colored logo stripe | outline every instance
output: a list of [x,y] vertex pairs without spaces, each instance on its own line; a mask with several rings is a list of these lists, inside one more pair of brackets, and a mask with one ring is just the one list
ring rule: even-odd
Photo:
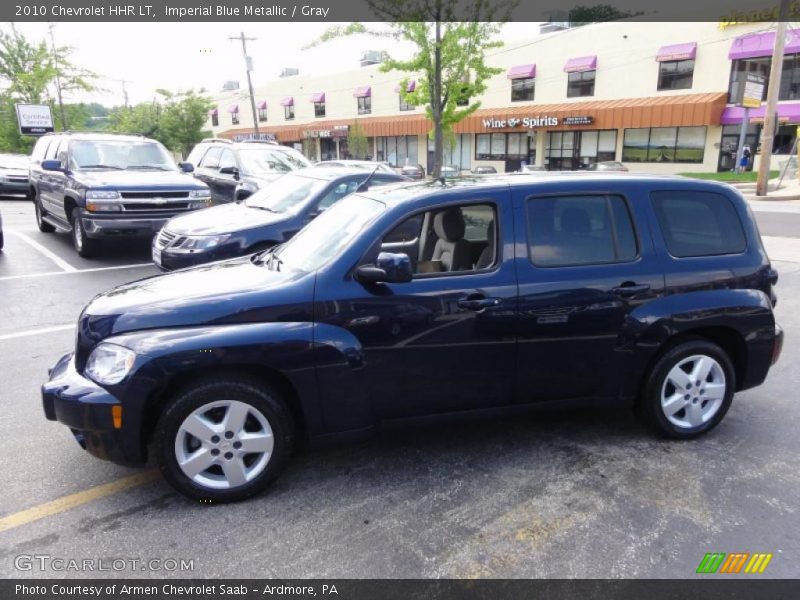
[[745,573],[763,573],[773,556],[772,552],[768,554],[764,553],[757,553],[752,556],[750,561],[745,569]]
[[714,574],[718,572],[721,574],[740,574],[744,567],[744,573],[751,574],[759,574],[764,573],[773,556],[773,553],[755,553],[751,555],[750,553],[706,553],[700,564],[697,568],[696,573],[701,574]]
[[717,572],[726,555],[725,553],[706,553],[706,554],[695,572],[699,573],[712,574]]
[[727,558],[721,568],[719,573],[739,573],[750,555],[749,553],[732,553],[728,554]]

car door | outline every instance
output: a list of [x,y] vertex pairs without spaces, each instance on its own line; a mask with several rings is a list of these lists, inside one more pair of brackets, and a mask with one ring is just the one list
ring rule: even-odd
[[[411,214],[382,233],[375,241],[373,249],[396,238],[395,230],[409,230],[409,219],[421,227],[437,214],[448,209],[469,210],[473,207],[488,207],[506,238],[496,238],[495,259],[489,267],[477,270],[468,262],[451,271],[427,272],[420,265],[436,261],[417,261],[413,281],[396,284],[362,284],[351,278],[336,287],[317,286],[326,309],[319,317],[319,321],[341,327],[357,338],[364,352],[365,379],[374,413],[380,420],[470,409],[495,407],[511,403],[513,393],[515,344],[513,321],[517,291],[511,244],[502,244],[503,239],[510,239],[512,214],[507,189],[490,193],[473,191],[461,193],[457,201],[433,206],[422,212]],[[413,234],[423,248],[424,229]]]
[[621,341],[624,327],[631,312],[641,305],[664,295],[664,276],[650,237],[643,202],[636,202],[620,191],[581,189],[569,192],[532,194],[521,188],[514,191],[517,268],[520,285],[517,326],[518,338],[516,399],[523,403],[551,399],[616,396],[619,392],[626,349]]
[[[51,214],[57,218],[61,218],[61,212],[55,201],[55,182],[57,181],[54,171],[47,171],[40,168],[39,189],[40,198],[45,212]],[[56,158],[61,142],[61,136],[55,136],[50,142],[44,155],[43,160],[52,160]]]
[[217,204],[218,193],[216,189],[216,183],[215,178],[219,167],[219,163],[222,152],[222,148],[218,146],[213,146],[203,156],[199,163],[195,172],[195,177],[206,184],[210,188],[212,199],[212,203]]
[[235,198],[235,192],[239,182],[239,168],[233,151],[223,147],[219,162],[219,167],[216,173],[214,184],[217,196],[216,202],[221,203],[227,203],[232,202]]

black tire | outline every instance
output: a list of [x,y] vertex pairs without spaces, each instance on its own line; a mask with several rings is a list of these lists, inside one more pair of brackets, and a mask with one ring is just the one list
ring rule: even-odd
[[41,205],[41,202],[37,192],[33,191],[32,194],[32,199],[34,204],[36,220],[39,231],[45,233],[51,233],[55,231],[55,227],[43,220],[44,210]]
[[[169,403],[159,419],[154,434],[154,446],[156,461],[165,479],[177,490],[190,499],[214,503],[239,502],[260,493],[273,481],[284,468],[293,448],[295,435],[295,427],[289,410],[278,392],[263,382],[245,377],[231,376],[220,376],[206,379],[181,390]],[[235,400],[249,405],[261,413],[267,420],[272,431],[273,447],[265,468],[251,480],[239,486],[226,489],[216,489],[198,483],[185,474],[179,465],[175,448],[181,425],[191,413],[207,404],[225,400]]]
[[[691,439],[708,432],[721,422],[731,405],[736,386],[735,370],[729,356],[719,345],[702,338],[691,338],[669,349],[656,361],[646,379],[638,406],[638,413],[645,423],[661,436],[677,439]],[[705,387],[713,383],[714,374],[710,374],[708,382],[702,382],[699,389],[695,382],[689,381],[685,396],[666,379],[672,369],[691,357],[700,355],[712,358],[721,369],[724,376],[724,394],[721,399],[721,403],[714,413],[707,420],[696,426],[690,426],[688,410],[694,404],[704,407]],[[680,427],[671,421],[662,405],[662,391],[666,396],[671,390],[670,397],[674,394],[681,396],[684,408],[673,414],[673,418],[686,421],[686,425]],[[691,362],[687,366],[691,369]]]
[[84,227],[80,218],[79,208],[75,207],[72,211],[71,218],[71,237],[73,245],[78,255],[84,258],[91,258],[97,255],[99,250],[100,242],[101,241],[87,237]]

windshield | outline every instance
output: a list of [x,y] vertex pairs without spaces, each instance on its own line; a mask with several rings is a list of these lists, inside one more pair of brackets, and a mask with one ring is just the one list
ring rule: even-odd
[[245,204],[250,207],[259,208],[281,213],[285,212],[292,213],[299,211],[311,197],[326,187],[327,181],[303,176],[293,173],[289,173],[279,178],[265,187],[259,190],[245,200]]
[[383,203],[358,195],[351,195],[338,202],[314,220],[286,243],[277,252],[280,262],[290,268],[310,272],[318,269],[348,246],[363,228],[386,209]]
[[22,169],[27,170],[29,165],[29,157],[25,155],[5,155],[0,157],[0,168],[11,169]]
[[297,152],[297,156],[288,152],[269,148],[258,147],[254,148],[248,148],[240,150],[239,156],[243,167],[246,172],[255,174],[267,172],[270,173],[284,173],[310,166],[310,162]]
[[177,168],[173,159],[160,143],[145,141],[105,141],[74,141],[70,146],[70,168],[74,170],[91,168],[161,170],[175,171]]

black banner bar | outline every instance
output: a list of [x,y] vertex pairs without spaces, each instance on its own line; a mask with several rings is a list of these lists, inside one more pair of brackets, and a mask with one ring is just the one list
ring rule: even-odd
[[551,600],[593,599],[652,600],[694,598],[706,600],[795,600],[800,592],[800,582],[795,580],[775,580],[752,578],[728,579],[713,576],[689,580],[367,580],[316,579],[312,580],[160,580],[149,579],[129,580],[0,580],[0,597],[4,600],[135,600],[212,600],[233,598],[239,600],[289,599],[382,600],[528,600],[541,597]]

